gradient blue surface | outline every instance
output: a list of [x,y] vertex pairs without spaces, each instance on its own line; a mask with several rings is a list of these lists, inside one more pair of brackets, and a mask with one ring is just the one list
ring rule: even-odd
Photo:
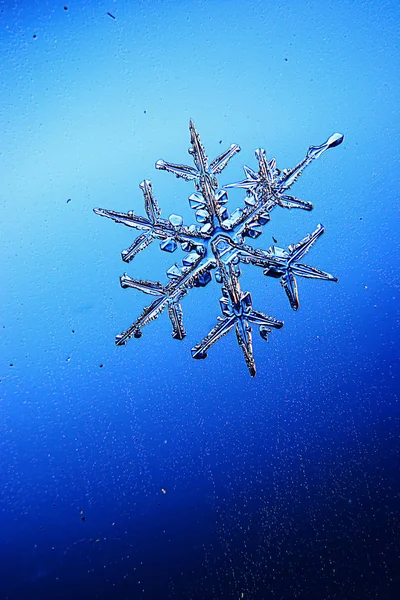
[[[397,2],[336,2],[120,1],[101,2],[0,2],[1,33],[0,268],[0,428],[0,597],[7,599],[243,599],[393,599],[399,597],[399,284],[399,6]],[[293,314],[277,281],[266,281],[258,269],[246,268],[242,287],[251,290],[255,307],[285,321],[285,328],[272,334],[268,345],[255,335],[256,378],[251,380],[233,335],[212,348],[206,361],[192,361],[189,349],[207,333],[218,312],[219,286],[192,291],[182,302],[188,336],[181,342],[172,339],[167,315],[145,328],[143,337],[122,348],[114,347],[114,337],[135,319],[148,299],[142,294],[120,288],[118,278],[121,273],[162,281],[172,258],[152,247],[126,268],[119,255],[134,239],[131,231],[92,214],[95,206],[144,214],[139,182],[148,177],[165,215],[174,212],[193,219],[186,200],[193,187],[153,168],[157,159],[188,163],[188,118],[193,118],[211,159],[234,141],[243,148],[220,177],[221,184],[241,179],[243,163],[255,168],[254,149],[262,146],[282,169],[300,161],[309,145],[322,143],[334,131],[344,132],[346,141],[310,166],[292,192],[316,206],[311,213],[276,209],[257,246],[267,248],[275,237],[283,246],[297,241],[322,221],[327,231],[308,255],[310,263],[339,277],[339,283],[300,280],[300,310]],[[232,203],[241,204],[242,194],[231,193]]]

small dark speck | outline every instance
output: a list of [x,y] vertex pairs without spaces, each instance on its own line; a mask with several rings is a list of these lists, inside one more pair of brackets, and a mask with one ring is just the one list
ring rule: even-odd
[[65,11],[69,9],[67,8],[69,7],[65,6],[63,7]]
[[75,330],[72,330],[73,335],[75,332]]
[[107,12],[107,15],[111,17],[111,18],[115,20],[117,18],[109,12]]
[[13,367],[13,363],[9,363],[11,364],[8,366]]
[[71,198],[68,198],[67,201],[68,204],[71,200]]
[[144,110],[144,114],[146,114],[146,112],[148,111]]
[[103,364],[100,364],[99,367],[102,368],[103,368]]
[[37,37],[37,35],[35,34],[33,34],[33,39],[36,39]]
[[288,62],[288,59],[287,58],[283,59],[287,62]]
[[82,516],[81,519],[82,521],[86,521],[86,517],[84,516]]
[[277,243],[277,239],[274,237],[272,237],[274,243]]
[[363,220],[363,217],[360,217],[359,220]]
[[219,144],[222,144],[222,140],[221,141],[220,139]]

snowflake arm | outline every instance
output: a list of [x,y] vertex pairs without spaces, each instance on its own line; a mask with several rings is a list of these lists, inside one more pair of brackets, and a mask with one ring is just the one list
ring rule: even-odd
[[223,316],[218,318],[217,324],[202,341],[192,349],[192,358],[201,359],[206,358],[208,349],[225,335],[235,326],[237,342],[242,351],[251,376],[255,376],[256,370],[253,351],[251,323],[259,327],[261,335],[265,340],[273,328],[281,328],[284,323],[253,309],[251,296],[250,292],[243,292],[240,287],[239,278],[232,263],[225,264],[216,246],[215,252],[223,285],[223,295],[219,302]]
[[183,327],[183,315],[180,300],[191,288],[200,285],[198,280],[216,266],[213,261],[195,253],[183,258],[183,264],[182,268],[176,264],[168,270],[167,274],[171,280],[165,287],[158,282],[154,282],[134,279],[125,274],[120,279],[121,287],[136,289],[157,297],[149,306],[145,307],[138,319],[125,331],[116,337],[116,345],[124,345],[132,337],[141,338],[143,327],[157,318],[168,306],[168,312],[173,328],[172,336],[177,339],[183,339],[186,333]]
[[155,164],[156,169],[163,170],[173,173],[178,178],[182,178],[186,181],[192,181],[198,179],[198,171],[193,167],[185,165],[171,163],[160,159]]
[[215,217],[221,227],[225,228],[224,222],[227,215],[224,205],[227,201],[227,194],[222,190],[218,191],[218,182],[216,177],[227,165],[229,161],[240,149],[238,145],[232,144],[229,149],[220,155],[208,165],[208,158],[193,121],[190,120],[189,128],[191,137],[191,147],[188,152],[192,155],[195,167],[171,163],[163,160],[157,161],[155,168],[168,171],[188,181],[194,181],[197,193],[194,198],[197,204],[192,206],[196,209],[196,217],[203,225],[203,231],[209,232],[215,227]]
[[[255,151],[256,158],[259,164],[259,168],[258,172],[253,171],[250,167],[245,166],[244,168],[246,179],[239,182],[226,185],[225,189],[234,188],[241,188],[247,191],[248,198],[252,198],[254,200],[247,200],[248,204],[259,207],[261,203],[269,213],[277,205],[286,208],[300,208],[306,210],[312,210],[313,207],[311,203],[299,199],[293,196],[282,195],[282,191],[278,186],[278,179],[280,172],[276,166],[276,159],[267,160],[265,150],[260,148]],[[246,220],[249,215],[245,214],[240,221]]]
[[207,353],[210,347],[218,341],[224,336],[234,327],[236,319],[235,316],[227,317],[229,316],[223,317],[217,316],[217,323],[207,335],[204,339],[193,348],[191,352],[193,358],[198,359],[203,359],[207,358]]
[[[298,208],[306,210],[312,210],[313,206],[310,202],[305,201],[285,193],[293,184],[311,162],[322,155],[328,149],[337,146],[343,141],[344,135],[335,133],[323,144],[319,146],[310,146],[305,158],[293,168],[289,170],[285,169],[282,173],[277,168],[275,159],[267,160],[265,149],[259,148],[254,152],[260,168],[257,173],[248,166],[244,167],[246,178],[241,181],[225,185],[225,189],[233,188],[246,189],[248,198],[252,198],[246,202],[251,205],[240,216],[235,225],[245,222],[249,230],[249,219],[253,212],[251,206],[256,207],[256,211],[259,215],[262,209],[264,216],[268,221],[270,212],[276,205],[286,208]],[[250,223],[257,224],[258,219],[256,214]]]
[[302,264],[298,262],[309,250],[311,247],[324,232],[324,226],[319,223],[315,231],[305,237],[295,245],[289,245],[288,251],[274,246],[270,250],[271,263],[264,271],[265,275],[282,279],[281,283],[288,297],[291,307],[296,311],[299,307],[299,302],[297,286],[295,275],[307,278],[312,278],[332,281],[337,282],[337,278],[330,274],[310,266]]
[[319,224],[314,231],[294,245],[289,245],[288,250],[274,246],[270,247],[267,251],[256,249],[251,246],[234,242],[227,236],[220,236],[219,245],[221,254],[225,260],[230,262],[238,260],[246,264],[251,264],[264,268],[264,275],[275,278],[280,278],[292,308],[296,311],[299,307],[299,298],[295,276],[333,281],[337,283],[338,279],[330,274],[311,266],[302,264],[298,261],[306,254],[324,232],[323,224]]
[[280,193],[281,193],[289,189],[295,182],[309,164],[314,160],[319,157],[327,150],[341,144],[344,138],[342,134],[336,133],[330,136],[326,142],[319,146],[310,146],[305,158],[293,168],[289,170],[284,170],[277,182],[277,186]]
[[198,243],[208,239],[209,235],[193,225],[187,227],[183,225],[183,219],[178,215],[170,215],[169,220],[161,219],[161,211],[156,200],[153,196],[151,182],[145,179],[139,186],[144,196],[147,218],[135,215],[132,210],[127,213],[123,213],[111,210],[98,208],[93,209],[95,214],[109,218],[128,227],[144,231],[133,243],[128,249],[122,251],[121,255],[124,262],[130,262],[137,254],[148,246],[156,239],[162,240],[160,246],[162,250],[169,252],[174,252],[179,242],[185,250],[190,250]]
[[151,230],[138,236],[128,249],[124,249],[121,253],[121,257],[124,262],[128,263],[132,261],[137,254],[149,246],[155,238]]

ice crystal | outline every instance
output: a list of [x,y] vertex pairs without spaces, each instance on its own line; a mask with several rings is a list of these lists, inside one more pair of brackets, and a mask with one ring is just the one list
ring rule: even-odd
[[[267,160],[265,150],[257,148],[255,155],[258,162],[258,172],[244,165],[245,179],[219,188],[217,177],[240,148],[235,143],[210,163],[193,121],[189,122],[191,145],[189,152],[193,157],[194,167],[158,160],[155,166],[194,184],[196,190],[189,198],[190,207],[194,210],[197,224],[185,225],[181,216],[173,214],[167,219],[161,218],[161,211],[153,194],[151,182],[145,179],[140,185],[144,198],[146,217],[135,215],[133,211],[123,213],[97,208],[93,212],[142,232],[128,249],[122,252],[123,261],[128,263],[155,240],[160,240],[160,249],[171,254],[179,247],[186,253],[180,264],[176,263],[167,270],[168,284],[137,279],[124,274],[120,279],[122,288],[134,288],[154,297],[153,301],[126,331],[116,337],[116,345],[123,345],[132,337],[141,337],[143,326],[156,319],[167,307],[172,326],[172,337],[182,340],[186,334],[183,324],[181,301],[192,287],[205,287],[211,280],[213,271],[216,282],[221,285],[222,295],[220,301],[221,315],[207,336],[191,350],[193,358],[206,359],[209,348],[233,328],[251,376],[256,374],[252,342],[252,326],[258,326],[262,339],[267,340],[273,328],[278,329],[283,326],[283,322],[254,309],[250,292],[242,290],[240,284],[240,263],[256,265],[263,268],[264,275],[279,279],[294,310],[298,310],[299,304],[296,276],[337,281],[334,276],[300,262],[304,256],[325,230],[321,224],[299,242],[284,249],[273,245],[265,251],[245,242],[246,238],[254,241],[262,232],[262,227],[268,223],[271,212],[276,206],[311,210],[313,205],[287,193],[306,167],[328,149],[339,145],[343,140],[343,134],[333,134],[323,145],[310,147],[304,159],[292,169],[278,170],[275,159]],[[227,206],[229,188],[240,188],[246,191],[244,206],[229,213]]]

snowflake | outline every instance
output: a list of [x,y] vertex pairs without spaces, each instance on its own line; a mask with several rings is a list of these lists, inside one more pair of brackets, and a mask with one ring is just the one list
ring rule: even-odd
[[[270,213],[275,206],[312,210],[312,204],[286,194],[306,167],[328,149],[341,144],[344,135],[336,133],[320,146],[311,146],[303,160],[292,169],[278,170],[275,159],[267,160],[265,150],[257,148],[255,155],[258,162],[258,172],[244,165],[245,180],[219,188],[217,177],[240,148],[235,143],[210,163],[193,121],[190,121],[191,146],[189,152],[193,157],[194,166],[175,164],[161,160],[157,161],[156,168],[170,172],[187,181],[193,181],[196,190],[189,198],[190,207],[195,211],[197,225],[184,226],[182,216],[173,214],[166,220],[161,217],[161,211],[153,194],[151,182],[145,179],[140,185],[143,195],[147,217],[137,216],[131,211],[124,213],[95,208],[94,213],[143,232],[138,236],[130,247],[122,252],[123,261],[128,263],[155,240],[160,240],[160,250],[171,253],[179,247],[187,253],[180,264],[175,263],[166,273],[169,281],[166,285],[157,282],[132,278],[125,273],[120,279],[121,287],[137,289],[155,298],[128,329],[116,337],[116,345],[124,345],[132,336],[139,338],[145,325],[154,320],[167,308],[172,325],[172,337],[182,340],[186,335],[180,301],[192,287],[205,287],[211,281],[213,269],[215,279],[222,287],[220,306],[222,314],[206,337],[191,350],[194,359],[206,359],[209,348],[235,327],[238,344],[242,351],[251,376],[256,374],[252,342],[252,326],[257,326],[262,338],[266,341],[273,328],[278,329],[283,326],[283,322],[254,309],[250,292],[241,290],[239,278],[241,274],[240,263],[262,267],[266,276],[279,279],[294,310],[298,310],[299,304],[296,276],[337,281],[332,275],[299,262],[325,230],[320,223],[313,232],[286,249],[275,246],[262,250],[245,243],[245,238],[256,239],[270,219]],[[229,188],[240,188],[246,191],[245,205],[229,214],[227,207]]]

